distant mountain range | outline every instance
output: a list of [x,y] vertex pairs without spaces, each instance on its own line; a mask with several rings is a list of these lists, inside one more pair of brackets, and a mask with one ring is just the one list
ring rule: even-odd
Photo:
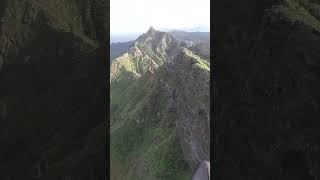
[[140,34],[141,33],[131,33],[133,34],[119,35],[115,35],[111,34],[110,37],[110,44],[114,43],[125,42],[132,41],[136,39]]
[[[208,55],[192,50],[199,42],[191,40],[180,40],[170,33],[158,31],[151,27],[147,32],[141,35],[129,45],[128,49],[112,61],[110,73],[111,123],[110,135],[111,145],[111,179],[115,180],[138,179],[164,179],[168,180],[179,179],[190,179],[197,164],[203,160],[209,160],[210,145],[209,120],[210,109],[209,100],[210,60],[203,57]],[[202,38],[194,38],[203,40]]]
[[128,50],[130,46],[133,42],[134,41],[130,41],[128,42],[124,42],[112,43],[110,46],[110,60],[114,60],[113,59],[119,56]]
[[198,26],[194,27],[190,27],[186,28],[174,29],[165,28],[161,29],[161,31],[170,32],[170,31],[174,31],[178,30],[179,31],[194,32],[210,32],[210,27],[208,26]]
[[[123,35],[117,34],[111,34],[110,37],[110,44],[114,43],[125,42],[132,41],[138,38],[141,33],[131,33],[127,34],[121,34]],[[211,28],[203,26],[199,26],[199,27],[190,28],[178,29],[174,29],[162,28],[161,31],[168,32],[173,32],[177,31],[186,32],[192,32],[196,33],[198,32],[209,33]]]

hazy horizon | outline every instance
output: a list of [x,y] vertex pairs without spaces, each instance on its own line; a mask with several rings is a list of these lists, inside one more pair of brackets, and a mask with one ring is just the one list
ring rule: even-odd
[[[147,28],[144,32],[138,33],[125,34],[115,35],[110,34],[110,43],[126,42],[135,40],[136,39],[143,33],[147,32],[148,29]],[[210,34],[210,29],[202,28],[203,29],[196,28],[192,28],[190,29],[156,29],[156,30],[168,32],[173,31],[178,31],[195,32],[209,32]]]
[[146,32],[149,28],[151,26],[158,30],[166,31],[171,30],[197,31],[198,28],[201,31],[210,31],[210,0],[164,0],[160,1],[150,0],[111,0],[110,5],[110,32],[111,36],[116,36],[137,35]]

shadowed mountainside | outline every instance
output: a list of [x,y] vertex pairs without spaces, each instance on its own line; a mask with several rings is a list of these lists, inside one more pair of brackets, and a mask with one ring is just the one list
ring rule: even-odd
[[295,0],[266,0],[260,1],[248,0],[242,1],[228,0],[226,1],[217,1],[214,14],[215,30],[215,41],[214,49],[216,58],[215,65],[214,92],[213,96],[215,109],[213,125],[215,129],[213,142],[214,146],[213,169],[213,178],[221,180],[242,179],[281,179],[285,180],[302,179],[309,180],[317,179],[320,174],[320,161],[319,156],[320,152],[319,115],[319,96],[317,83],[319,79],[320,36],[319,1]]
[[0,28],[0,129],[0,166],[1,170],[0,175],[1,179],[92,179],[96,178],[105,179],[107,159],[106,151],[107,125],[107,108],[106,104],[107,96],[104,85],[108,76],[105,74],[107,58],[106,49],[102,42],[108,42],[107,30],[108,26],[107,2],[102,0],[89,1],[85,0],[74,0],[70,1],[58,0],[5,0],[0,3],[0,17],[1,21]]

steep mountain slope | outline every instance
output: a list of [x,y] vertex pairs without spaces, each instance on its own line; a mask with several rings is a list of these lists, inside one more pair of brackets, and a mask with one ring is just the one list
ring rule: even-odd
[[132,47],[122,56],[113,61],[111,67],[111,144],[111,175],[113,179],[163,179],[186,179],[191,177],[192,170],[201,160],[209,159],[209,78],[210,64],[205,60],[194,54],[189,50],[183,47],[183,43],[177,40],[171,35],[167,33],[156,31],[152,27],[148,32],[140,36]]
[[108,19],[106,1],[93,1],[79,0],[75,1],[27,0],[6,0],[1,2],[0,25],[0,60],[1,64],[0,75],[0,154],[0,179],[89,179],[98,178],[103,179],[106,175],[106,123],[107,117],[105,100],[107,96],[104,87],[106,77],[105,73],[106,51],[101,42],[108,42],[106,32]]
[[226,180],[235,179],[281,179],[285,180],[300,179],[319,179],[319,152],[319,89],[317,85],[319,80],[320,35],[319,30],[320,20],[318,15],[319,9],[319,1],[293,0],[268,0],[258,1],[248,0],[242,1],[230,0],[228,1],[217,1],[215,15],[215,43],[214,47],[216,59],[215,64],[214,106],[215,110],[214,133],[214,179]]

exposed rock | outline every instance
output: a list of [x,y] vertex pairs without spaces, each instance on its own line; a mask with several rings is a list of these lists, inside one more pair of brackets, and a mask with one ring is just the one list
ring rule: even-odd
[[181,83],[176,87],[174,103],[175,103],[177,116],[176,126],[178,130],[185,158],[193,170],[198,163],[204,160],[210,160],[210,119],[209,115],[210,113],[209,106],[210,90],[209,86],[210,74],[209,69],[201,68],[203,67],[193,65],[198,63],[198,58],[190,56],[190,51],[183,49],[175,61],[175,67],[169,68],[175,70],[171,72],[172,76],[176,76],[176,79],[186,83]]

